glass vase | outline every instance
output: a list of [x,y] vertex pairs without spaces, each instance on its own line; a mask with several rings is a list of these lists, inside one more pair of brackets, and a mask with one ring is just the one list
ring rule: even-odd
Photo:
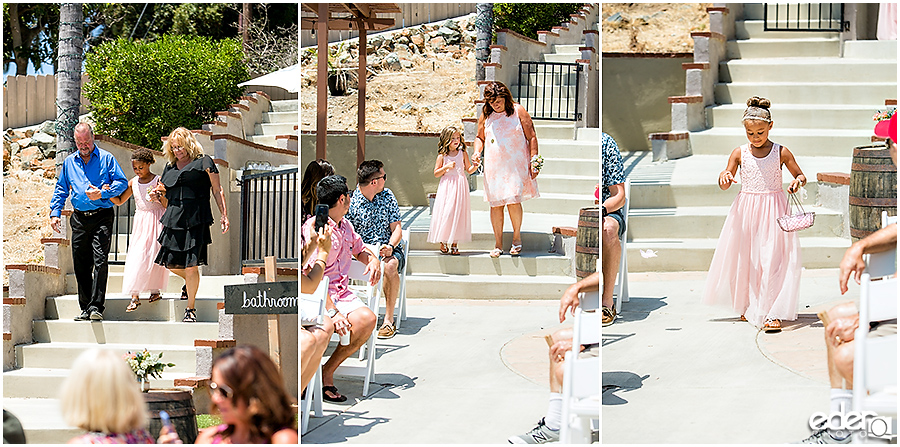
[[146,376],[142,376],[139,380],[140,384],[140,388],[141,392],[145,393],[149,392],[150,388],[150,381],[148,377]]

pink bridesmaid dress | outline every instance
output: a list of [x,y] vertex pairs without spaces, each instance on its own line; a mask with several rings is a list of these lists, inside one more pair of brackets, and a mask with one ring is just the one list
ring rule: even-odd
[[747,144],[741,147],[741,190],[735,199],[723,226],[711,264],[702,299],[705,304],[729,306],[756,327],[762,327],[768,319],[796,320],[801,270],[801,251],[797,233],[782,231],[775,220],[787,211],[787,195],[782,189],[782,174],[779,144],[774,144],[768,155],[762,158],[754,157]]
[[451,243],[471,241],[471,218],[469,198],[469,184],[464,168],[464,156],[462,151],[457,151],[456,156],[443,155],[443,166],[455,161],[456,166],[443,175],[440,179],[432,213],[430,226],[427,241],[431,243],[445,242]]
[[145,291],[156,292],[165,290],[169,278],[167,269],[153,262],[160,250],[160,245],[157,239],[162,229],[161,218],[166,209],[160,203],[148,201],[147,192],[156,187],[160,176],[156,177],[146,184],[141,184],[136,178],[133,184],[133,196],[136,209],[133,220],[132,232],[129,242],[124,272],[122,293],[128,295],[138,294]]

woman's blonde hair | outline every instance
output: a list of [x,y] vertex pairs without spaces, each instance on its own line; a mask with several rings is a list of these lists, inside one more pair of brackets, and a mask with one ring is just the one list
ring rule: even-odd
[[173,143],[184,148],[191,159],[195,159],[200,158],[203,154],[202,146],[196,139],[191,131],[183,127],[178,127],[171,132],[162,147],[163,155],[170,165],[174,165],[176,158],[171,148]]
[[446,126],[441,132],[439,139],[438,153],[445,155],[449,153],[451,149],[450,146],[450,142],[454,134],[460,134],[460,141],[457,147],[457,150],[465,151],[465,144],[462,140],[462,133],[456,126]]
[[109,350],[91,349],[80,354],[72,366],[71,373],[62,386],[61,395],[61,411],[68,424],[90,432],[113,433],[127,433],[147,426],[148,416],[146,406],[134,374],[121,356]]

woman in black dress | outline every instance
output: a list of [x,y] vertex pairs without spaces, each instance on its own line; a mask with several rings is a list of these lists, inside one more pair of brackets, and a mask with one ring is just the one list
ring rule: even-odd
[[164,195],[169,202],[161,221],[163,228],[158,240],[162,247],[154,260],[185,280],[182,298],[188,300],[183,322],[196,322],[195,300],[200,280],[199,265],[207,265],[207,247],[212,241],[210,227],[214,221],[209,202],[211,191],[221,214],[221,226],[223,235],[228,231],[229,225],[223,190],[216,165],[210,157],[203,154],[201,146],[189,130],[179,127],[172,131],[163,145],[163,155],[169,162],[164,169],[157,188],[151,194]]

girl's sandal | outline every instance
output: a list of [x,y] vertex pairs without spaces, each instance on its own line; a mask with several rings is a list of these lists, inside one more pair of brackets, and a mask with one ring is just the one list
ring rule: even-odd
[[742,314],[739,319],[742,322],[746,322],[748,321],[745,316],[745,315]]
[[141,304],[139,298],[131,297],[131,301],[127,307],[126,308],[126,312],[132,312],[136,310]]
[[195,313],[196,309],[186,308],[185,310],[185,314],[183,318],[182,322],[197,322],[197,318]]
[[510,251],[510,255],[514,256],[518,256],[521,254],[522,250],[522,245],[520,244],[513,244],[511,247]]
[[449,251],[445,243],[441,242],[440,243],[440,252],[443,254],[448,254],[449,252]]
[[781,332],[782,328],[781,323],[779,319],[772,319],[765,322],[764,328],[763,328],[765,332],[770,333]]
[[460,255],[460,253],[457,246],[456,245],[452,245],[450,248],[450,254],[456,256]]
[[149,298],[149,303],[153,303],[162,299],[160,293],[152,293]]
[[490,251],[490,257],[493,258],[498,258],[501,256],[502,252],[503,251],[499,248],[495,248]]

